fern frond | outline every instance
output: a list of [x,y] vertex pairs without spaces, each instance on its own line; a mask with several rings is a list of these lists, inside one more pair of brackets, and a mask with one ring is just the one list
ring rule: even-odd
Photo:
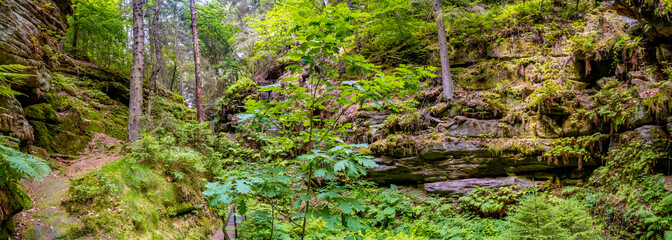
[[0,144],[0,160],[5,161],[9,166],[9,170],[11,175],[17,175],[21,177],[32,178],[37,180],[41,182],[43,180],[42,176],[48,174],[51,170],[49,166],[39,158],[28,154],[22,153],[10,148]]

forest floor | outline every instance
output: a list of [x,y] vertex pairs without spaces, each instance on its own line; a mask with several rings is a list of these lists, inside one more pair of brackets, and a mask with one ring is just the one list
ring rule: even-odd
[[53,239],[66,234],[72,235],[82,227],[78,216],[69,216],[62,205],[63,200],[67,197],[71,179],[75,178],[103,166],[105,163],[117,160],[123,156],[118,153],[119,147],[123,145],[122,141],[101,133],[96,133],[89,144],[79,156],[73,157],[59,156],[54,159],[61,169],[56,169],[41,182],[34,180],[30,181],[23,179],[21,185],[30,197],[33,203],[33,208],[14,215],[16,226],[13,239]]

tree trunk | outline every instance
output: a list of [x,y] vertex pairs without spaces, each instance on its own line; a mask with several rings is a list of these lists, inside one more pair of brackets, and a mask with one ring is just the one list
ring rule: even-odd
[[199,123],[202,123],[204,119],[204,116],[202,104],[202,82],[201,75],[200,56],[198,42],[198,35],[196,17],[195,7],[194,0],[190,0],[190,10],[192,31],[193,43],[194,54],[195,72],[195,85],[196,90],[195,103],[197,111],[197,118]]
[[144,37],[143,14],[143,0],[133,0],[133,35],[134,39],[133,50],[133,65],[131,71],[130,88],[130,92],[128,128],[128,141],[132,143],[138,140],[141,130],[141,124],[140,119],[142,112],[142,88],[144,64]]
[[[78,40],[79,30],[79,26],[78,19],[76,14],[73,14],[73,20],[74,24],[73,29],[73,39],[71,45],[72,50],[75,54],[79,53],[77,51]],[[75,9],[72,11],[76,11],[76,5],[73,8]]]
[[174,5],[173,9],[173,13],[175,20],[174,39],[175,53],[177,64],[177,75],[179,79],[180,89],[180,96],[184,96],[184,84],[182,72],[183,72],[180,53],[179,48],[178,34],[179,28],[179,19],[177,13],[177,5]]
[[148,98],[147,113],[147,120],[151,122],[151,114],[152,98],[157,86],[157,81],[160,81],[163,76],[163,67],[164,63],[163,60],[162,45],[160,39],[160,29],[158,25],[159,18],[159,14],[162,1],[158,0],[155,9],[154,16],[152,17],[150,35],[150,44],[152,44],[152,48],[154,57],[154,68],[152,73],[150,77],[150,89]]
[[452,78],[450,72],[450,68],[448,56],[448,51],[446,37],[444,29],[444,24],[441,15],[442,8],[441,5],[441,0],[434,0],[434,8],[437,25],[437,29],[439,41],[440,49],[440,56],[442,72],[443,97],[446,101],[452,99],[454,90],[453,87]]

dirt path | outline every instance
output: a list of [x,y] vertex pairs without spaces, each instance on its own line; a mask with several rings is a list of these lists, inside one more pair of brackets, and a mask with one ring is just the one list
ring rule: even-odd
[[77,230],[81,229],[81,223],[77,217],[69,216],[61,204],[67,195],[71,179],[84,174],[101,167],[105,163],[119,159],[121,156],[117,154],[116,146],[121,146],[124,142],[101,133],[96,133],[89,144],[81,154],[72,160],[60,158],[54,160],[62,167],[60,171],[53,171],[50,175],[45,177],[43,182],[21,180],[21,184],[31,198],[33,203],[33,208],[14,215],[16,226],[15,232],[11,239],[54,239],[60,237]]

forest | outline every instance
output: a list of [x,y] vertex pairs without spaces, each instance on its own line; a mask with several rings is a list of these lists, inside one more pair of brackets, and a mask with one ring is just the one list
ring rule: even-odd
[[639,239],[672,240],[672,0],[172,0],[0,0],[0,239],[334,239],[363,240],[386,239],[428,240],[433,239]]

